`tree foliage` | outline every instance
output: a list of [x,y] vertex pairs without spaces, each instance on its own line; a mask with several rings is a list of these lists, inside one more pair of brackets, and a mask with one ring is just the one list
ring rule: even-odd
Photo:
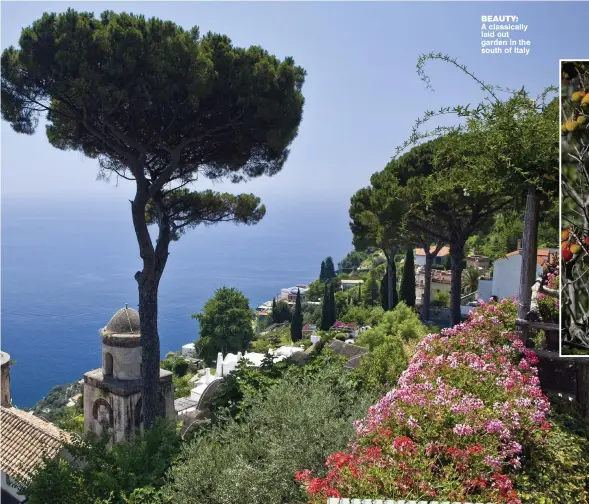
[[253,338],[253,332],[252,321],[253,313],[249,306],[249,301],[241,292],[234,288],[222,287],[216,291],[213,297],[206,302],[201,313],[191,316],[198,321],[200,328],[200,337],[195,343],[195,347],[199,355],[208,363],[215,361],[219,351],[224,355],[231,353],[244,352]]
[[323,261],[322,260],[320,276],[319,280],[322,282],[326,282],[336,277],[335,267],[333,260],[331,256],[330,256]]
[[347,254],[345,258],[340,262],[340,267],[345,270],[354,270],[361,266],[361,264],[369,258],[369,254],[365,251],[353,250]]
[[272,321],[273,323],[280,324],[286,322],[290,322],[292,318],[292,312],[290,307],[288,303],[281,299],[276,302],[271,315]]
[[[449,244],[452,258],[452,295],[451,301],[452,323],[460,322],[460,283],[466,240],[476,231],[489,225],[492,214],[521,199],[527,187],[533,187],[542,194],[544,204],[550,205],[558,190],[558,144],[554,132],[558,122],[558,104],[556,100],[546,101],[555,88],[548,88],[534,100],[525,90],[500,90],[481,81],[456,60],[442,54],[431,54],[420,57],[417,70],[429,86],[429,79],[423,70],[427,60],[441,60],[453,65],[480,84],[488,99],[473,108],[469,106],[445,107],[436,112],[428,110],[415,124],[411,137],[396,150],[398,155],[411,146],[411,151],[393,159],[387,168],[395,173],[399,184],[415,195],[409,209],[409,228],[422,230]],[[463,121],[457,126],[436,128],[431,131],[419,131],[422,125],[435,117],[451,113]],[[430,227],[430,215],[436,215],[444,225],[434,228]],[[498,98],[498,92],[507,92],[507,98]]]
[[[237,182],[279,172],[287,159],[291,142],[297,136],[304,100],[301,92],[305,73],[290,57],[281,61],[256,45],[246,49],[233,46],[228,36],[210,33],[202,37],[197,26],[187,31],[173,23],[137,15],[104,11],[98,19],[91,13],[69,9],[63,14],[46,13],[22,31],[18,47],[4,49],[1,59],[2,116],[17,133],[34,134],[41,115],[45,115],[47,140],[57,149],[78,151],[99,161],[99,177],[133,180],[136,190],[131,207],[132,219],[143,266],[135,275],[138,285],[142,341],[142,377],[145,425],[151,425],[160,408],[157,399],[160,351],[157,324],[157,297],[159,285],[169,254],[169,244],[190,227],[227,221],[255,225],[266,213],[258,198],[250,194],[238,195],[190,190],[188,186],[201,178]],[[152,223],[159,228],[155,247],[147,227]]]
[[361,357],[360,365],[355,371],[363,389],[384,392],[395,386],[400,375],[407,367],[408,359],[403,347],[402,340],[397,336],[386,336],[381,343],[371,352]]

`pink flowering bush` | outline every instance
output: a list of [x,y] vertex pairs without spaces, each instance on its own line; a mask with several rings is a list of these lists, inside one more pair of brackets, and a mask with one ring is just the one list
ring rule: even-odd
[[[546,322],[558,322],[559,318],[559,312],[560,306],[558,298],[554,298],[541,293],[538,296],[538,303],[541,319]],[[557,267],[554,272],[549,273],[545,286],[551,289],[559,290],[559,271]]]
[[357,434],[347,451],[332,454],[326,462],[329,472],[325,478],[314,477],[309,471],[300,471],[294,477],[306,487],[311,503],[324,503],[328,497],[456,500],[516,504],[521,502],[514,487],[514,480],[523,460],[544,446],[550,425],[546,417],[550,407],[539,386],[536,355],[524,347],[512,331],[517,307],[512,299],[484,304],[472,313],[468,321],[438,334],[430,334],[419,343],[407,369],[402,374],[396,387],[369,409],[366,417],[355,425]]

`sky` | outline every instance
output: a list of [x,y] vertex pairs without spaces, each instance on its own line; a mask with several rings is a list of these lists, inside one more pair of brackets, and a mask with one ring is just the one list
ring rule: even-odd
[[[571,44],[562,27],[570,25],[571,12],[582,10],[582,4],[559,2],[373,2],[257,2],[92,2],[3,2],[1,6],[1,49],[17,44],[21,29],[30,24],[45,11],[58,12],[71,7],[97,14],[107,9],[137,13],[171,20],[185,28],[199,25],[201,33],[212,31],[228,35],[236,46],[259,45],[280,58],[291,56],[308,72],[303,91],[306,101],[299,133],[291,147],[291,154],[281,173],[271,178],[261,178],[239,187],[222,187],[232,192],[254,192],[264,199],[307,202],[319,199],[347,200],[359,188],[368,184],[371,174],[382,169],[394,154],[396,146],[409,137],[414,121],[426,110],[445,106],[480,102],[484,95],[475,83],[459,71],[442,62],[431,63],[427,68],[435,91],[428,90],[415,71],[420,53],[440,52],[449,54],[468,66],[477,76],[492,84],[515,88],[524,86],[536,94],[546,86],[558,84],[558,59],[586,57],[579,44]],[[14,133],[6,122],[1,123],[2,198],[35,201],[99,198],[128,198],[132,193],[132,182],[122,181],[119,187],[96,181],[96,161],[84,158],[81,153],[59,151],[49,145],[42,127],[31,137]],[[481,15],[518,15],[519,22],[530,25],[525,37],[531,40],[530,55],[480,55]],[[212,187],[204,183],[196,187]]]

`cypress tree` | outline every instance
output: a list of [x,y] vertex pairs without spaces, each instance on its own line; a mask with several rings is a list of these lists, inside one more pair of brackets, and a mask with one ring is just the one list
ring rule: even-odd
[[382,308],[386,311],[388,310],[388,275],[386,269],[384,275],[381,280],[380,285],[380,294],[381,304]]
[[326,281],[325,280],[325,261],[322,261],[321,266],[319,280],[322,282]]
[[301,340],[302,338],[303,319],[302,312],[301,303],[300,290],[297,290],[297,294],[295,304],[295,308],[290,327],[291,333],[291,339],[293,342]]
[[379,288],[377,281],[373,273],[372,272],[368,280],[368,284],[367,288],[368,294],[367,305],[373,307],[378,305],[380,295]]
[[330,309],[330,300],[329,289],[327,283],[324,286],[324,292],[322,306],[322,312],[320,328],[321,330],[326,331],[331,327],[330,323],[330,317],[329,313]]
[[329,307],[330,327],[329,325],[330,329],[336,321],[337,319],[335,300],[335,292],[334,283],[330,281],[329,296],[329,303],[330,309]]
[[400,295],[401,299],[407,306],[411,307],[415,306],[415,273],[413,249],[409,248],[407,251],[400,288]]
[[325,270],[324,272],[325,276],[325,280],[329,280],[336,277],[335,269],[333,260],[331,256],[325,259]]
[[273,297],[272,305],[272,309],[271,318],[274,323],[276,323],[277,311],[276,299],[274,298]]

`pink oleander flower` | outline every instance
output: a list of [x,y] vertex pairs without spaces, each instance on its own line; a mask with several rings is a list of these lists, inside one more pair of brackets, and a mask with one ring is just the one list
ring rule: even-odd
[[461,424],[457,424],[453,429],[453,432],[458,435],[461,436],[469,435],[474,433],[474,429],[468,425]]

